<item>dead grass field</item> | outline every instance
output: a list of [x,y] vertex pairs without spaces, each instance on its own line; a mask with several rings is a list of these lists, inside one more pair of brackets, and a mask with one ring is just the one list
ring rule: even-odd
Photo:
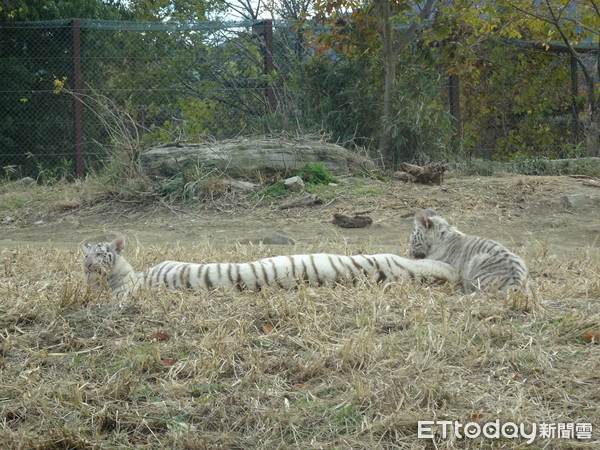
[[[600,230],[600,190],[571,177],[450,178],[441,188],[357,180],[318,191],[326,202],[318,207],[281,211],[276,204],[255,203],[235,195],[196,205],[140,205],[98,197],[84,183],[5,194],[0,198],[0,216],[14,219],[0,227],[0,443],[9,449],[168,448],[513,448],[526,446],[526,439],[448,438],[419,439],[417,421],[508,422],[531,424],[590,423],[594,428],[590,439],[537,437],[531,448],[598,448],[600,441],[600,345],[583,337],[590,329],[600,333],[600,253],[595,242]],[[78,246],[82,240],[123,233],[128,240],[127,259],[139,270],[166,259],[239,262],[271,255],[322,251],[348,254],[385,251],[405,254],[413,213],[427,207],[436,209],[464,231],[497,239],[524,257],[531,271],[533,294],[529,299],[517,293],[477,293],[465,295],[446,286],[397,284],[384,289],[378,286],[303,288],[290,292],[265,290],[258,293],[211,292],[202,294],[143,290],[120,302],[88,289],[84,283]],[[344,230],[330,225],[331,212],[367,211],[376,223],[368,229]],[[281,231],[297,240],[294,246],[250,244],[272,231]],[[562,196],[582,193],[591,201],[582,207],[564,207]]]

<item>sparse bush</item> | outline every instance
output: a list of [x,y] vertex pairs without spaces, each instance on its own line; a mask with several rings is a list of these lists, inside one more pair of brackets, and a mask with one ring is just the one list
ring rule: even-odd
[[513,172],[525,175],[550,175],[552,171],[552,166],[547,158],[543,157],[531,157],[519,155],[513,157],[507,165],[510,171]]
[[500,164],[493,161],[471,158],[473,159],[467,159],[461,162],[451,164],[454,170],[458,172],[461,176],[492,176],[497,171]]
[[323,164],[319,162],[313,163],[307,163],[303,168],[299,175],[306,183],[313,184],[326,184],[338,181],[331,174]]
[[166,196],[178,195],[181,191],[182,192],[185,185],[186,184],[182,176],[178,176],[167,180],[160,186],[161,195]]
[[0,182],[8,182],[14,179],[18,178],[19,170],[19,166],[17,165],[7,165],[2,167],[3,176]]
[[285,188],[283,181],[277,181],[266,188],[262,191],[262,195],[263,195],[265,199],[272,200],[287,196],[291,194],[290,190]]
[[167,180],[160,185],[159,196],[171,202],[178,201],[188,202],[195,201],[200,201],[208,199],[213,200],[223,195],[228,191],[228,187],[222,180],[222,174],[218,170],[202,167],[198,167],[191,171],[184,171],[179,175]]
[[491,176],[500,172],[505,172],[526,175],[552,176],[567,175],[582,175],[594,177],[600,177],[600,162],[589,158],[558,160],[552,160],[542,157],[536,157],[518,156],[507,162],[502,162],[478,159],[468,159],[463,162],[452,163],[451,165],[456,172],[463,176]]

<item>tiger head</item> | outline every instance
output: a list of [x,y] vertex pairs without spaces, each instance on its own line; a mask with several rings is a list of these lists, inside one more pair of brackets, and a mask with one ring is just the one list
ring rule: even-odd
[[110,276],[124,248],[124,238],[118,238],[111,242],[102,242],[94,244],[86,244],[82,246],[84,256],[83,267],[87,282],[90,284],[97,284],[102,279]]
[[459,232],[455,228],[448,224],[446,220],[439,216],[434,210],[427,209],[420,212],[415,215],[414,227],[409,240],[409,254],[411,258],[420,259],[427,258],[433,251],[436,248],[447,239],[450,235]]

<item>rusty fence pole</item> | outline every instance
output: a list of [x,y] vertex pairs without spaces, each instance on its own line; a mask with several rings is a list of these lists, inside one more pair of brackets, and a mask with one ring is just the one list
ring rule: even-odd
[[571,89],[572,110],[571,129],[572,139],[572,143],[577,144],[579,141],[579,133],[578,102],[577,98],[579,94],[578,87],[579,83],[578,78],[578,70],[577,59],[572,55],[570,55],[570,67]]
[[269,78],[274,69],[274,57],[273,34],[273,24],[272,20],[265,20],[255,24],[252,28],[254,33],[263,39],[261,46],[263,55],[263,74],[265,77],[265,96],[266,110],[269,115],[275,112],[277,108],[277,100],[275,94],[274,88]]
[[81,98],[82,86],[81,59],[81,41],[80,20],[74,19],[72,22],[72,40],[73,62],[73,90],[74,94],[73,107],[74,139],[75,168],[77,178],[83,178],[84,174],[84,159],[83,136],[83,102]]

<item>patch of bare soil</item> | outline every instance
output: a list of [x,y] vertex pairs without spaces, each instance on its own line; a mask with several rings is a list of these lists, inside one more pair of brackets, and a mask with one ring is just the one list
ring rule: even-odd
[[[433,208],[464,232],[492,238],[516,250],[529,240],[546,247],[549,253],[575,255],[581,248],[594,244],[600,233],[600,189],[573,177],[503,176],[505,177],[451,178],[440,186],[428,186],[396,181],[384,182],[373,180],[352,179],[318,193],[325,199],[321,205],[281,210],[278,206],[291,200],[287,198],[269,204],[238,201],[171,206],[154,204],[142,206],[126,202],[112,202],[85,206],[74,199],[52,203],[32,201],[29,205],[0,209],[0,218],[13,217],[0,225],[0,246],[9,247],[21,245],[44,246],[51,242],[54,246],[75,248],[81,241],[109,235],[122,234],[145,245],[179,241],[193,243],[209,240],[215,245],[223,244],[257,242],[275,231],[294,238],[298,251],[332,242],[345,242],[360,247],[361,243],[367,243],[376,250],[405,254],[414,213],[425,208]],[[334,213],[352,214],[366,210],[375,223],[367,228],[344,229],[331,224]]]

